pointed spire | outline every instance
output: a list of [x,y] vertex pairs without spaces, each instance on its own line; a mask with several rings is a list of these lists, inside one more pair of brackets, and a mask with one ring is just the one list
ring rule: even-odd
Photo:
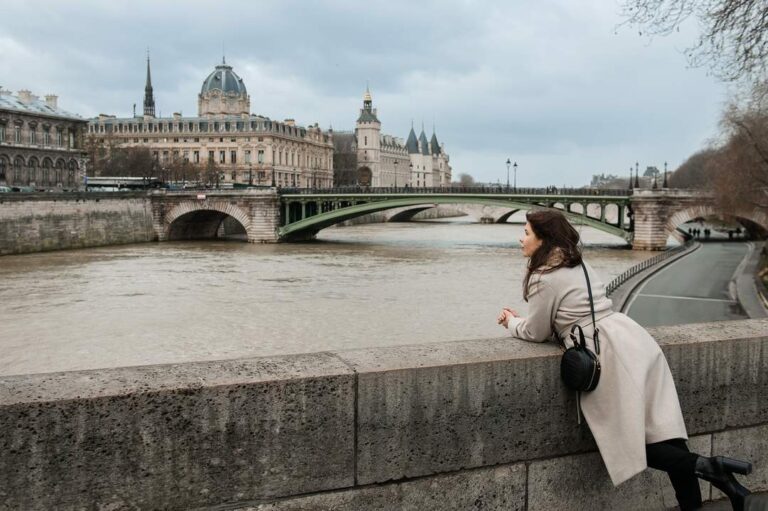
[[419,153],[418,142],[413,126],[413,120],[412,125],[408,137],[406,144],[406,148],[409,154],[415,154]]
[[145,89],[144,106],[144,115],[155,117],[155,104],[153,96],[153,88],[151,82],[150,59],[149,48],[147,48],[147,68]]
[[429,155],[429,151],[428,142],[425,134],[424,127],[424,123],[422,120],[422,129],[420,134],[419,137],[420,150],[421,154],[425,155]]

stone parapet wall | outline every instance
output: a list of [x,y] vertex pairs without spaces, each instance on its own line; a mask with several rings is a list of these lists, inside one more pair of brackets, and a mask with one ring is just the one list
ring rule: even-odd
[[152,207],[148,196],[145,192],[111,193],[84,193],[0,194],[0,255],[14,254],[152,241],[157,238],[153,227]]
[[[187,364],[1,377],[0,391],[0,509],[197,509],[302,510],[628,509],[667,509],[675,502],[665,474],[649,472],[613,489],[586,426],[576,426],[576,401],[559,380],[559,348],[508,339],[468,341]],[[663,347],[674,375],[694,450],[747,457],[755,463],[755,473],[744,480],[754,490],[768,490],[768,319],[655,328],[652,332]]]

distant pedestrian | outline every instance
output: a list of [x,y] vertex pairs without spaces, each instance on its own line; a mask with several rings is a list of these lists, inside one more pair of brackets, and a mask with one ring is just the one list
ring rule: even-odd
[[734,231],[732,230],[728,230],[728,234],[729,240],[733,240]]
[[742,231],[740,227],[737,227],[735,231],[736,237],[739,238],[741,237]]

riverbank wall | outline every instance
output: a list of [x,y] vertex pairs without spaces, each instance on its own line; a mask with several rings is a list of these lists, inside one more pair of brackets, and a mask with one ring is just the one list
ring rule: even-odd
[[[564,388],[559,378],[559,348],[505,338],[210,362],[1,377],[0,391],[0,509],[110,509],[206,509],[251,511],[346,510],[511,510],[592,509],[638,510],[671,509],[677,504],[666,474],[649,470],[615,489],[611,484],[587,427],[576,423],[576,396]],[[755,491],[768,489],[768,320],[746,320],[651,329],[665,353],[675,378],[694,452],[721,454],[752,460],[756,470],[742,481]],[[703,483],[706,499],[722,497]]]
[[157,237],[153,228],[152,203],[146,192],[104,193],[58,193],[38,194],[8,193],[0,194],[0,255],[27,253],[152,241]]

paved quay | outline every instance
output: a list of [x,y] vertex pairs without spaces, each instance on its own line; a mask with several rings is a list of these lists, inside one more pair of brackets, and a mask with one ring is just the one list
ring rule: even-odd
[[700,249],[660,270],[636,289],[628,304],[628,315],[646,327],[727,320],[746,319],[750,317],[739,300],[749,300],[748,293],[744,292],[742,297],[737,295],[735,282],[742,273],[754,246],[747,243],[725,243],[711,242],[702,244]]

